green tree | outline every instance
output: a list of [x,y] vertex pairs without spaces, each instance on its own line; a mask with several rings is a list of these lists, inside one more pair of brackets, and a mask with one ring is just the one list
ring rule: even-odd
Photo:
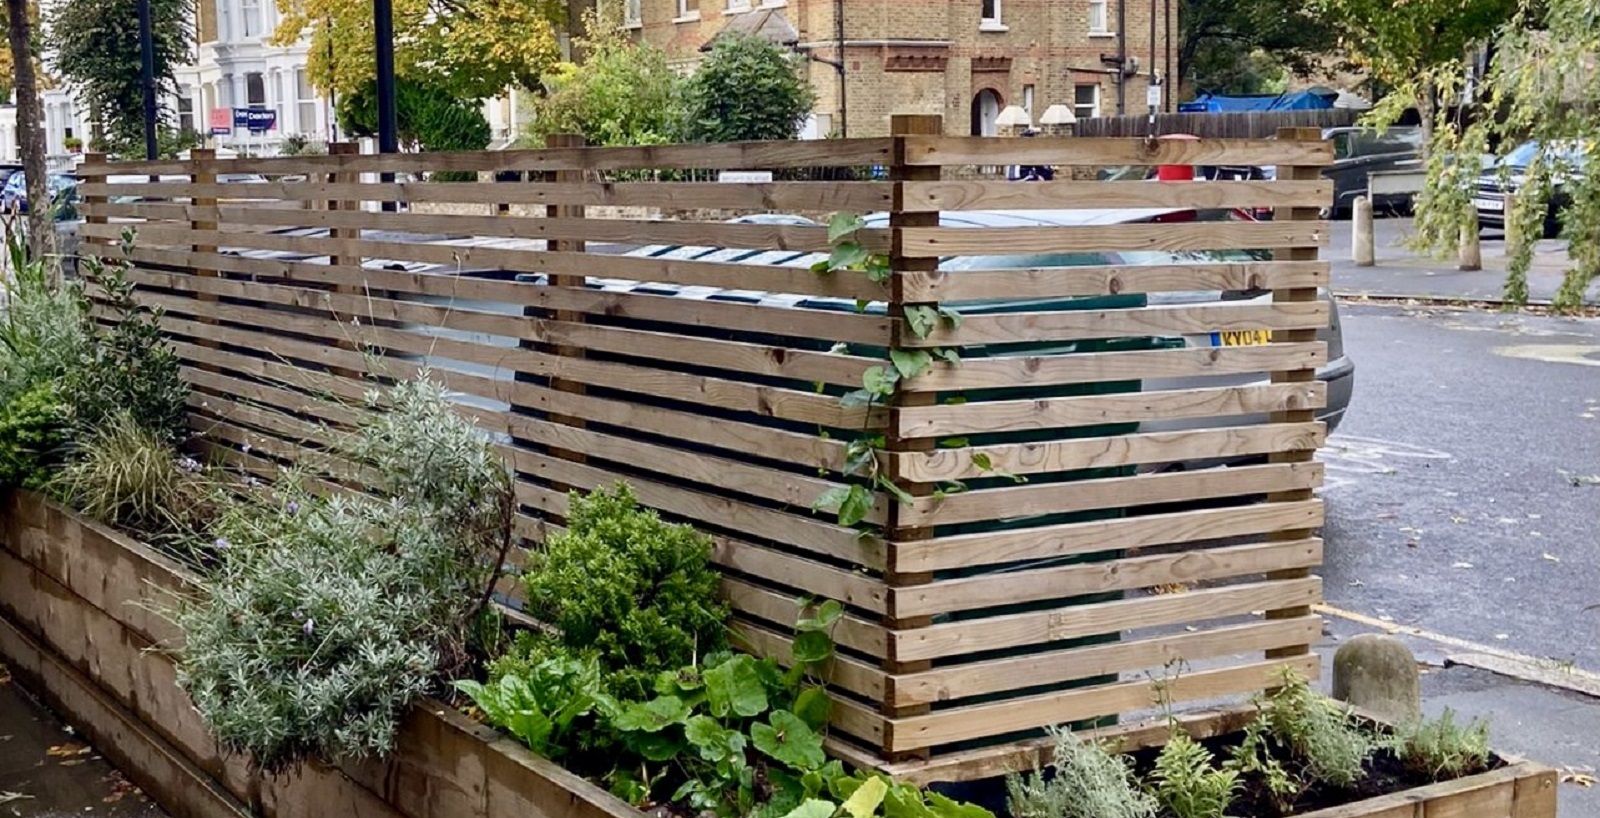
[[1334,37],[1332,30],[1312,6],[1292,0],[1181,0],[1178,13],[1179,33],[1178,55],[1181,80],[1186,88],[1234,93],[1263,93],[1273,91],[1286,73],[1309,74]]
[[1317,0],[1316,5],[1338,32],[1339,45],[1359,67],[1364,68],[1375,81],[1392,89],[1386,99],[1389,112],[1416,106],[1423,124],[1425,150],[1431,150],[1431,132],[1439,104],[1441,73],[1459,74],[1468,49],[1484,42],[1512,17],[1518,0],[1409,0],[1397,3],[1392,0]]
[[716,142],[794,139],[811,111],[815,95],[808,83],[799,75],[793,56],[765,39],[749,35],[722,36],[687,84],[688,136],[695,141]]
[[545,81],[546,94],[533,104],[534,122],[529,133],[540,147],[546,134],[581,133],[590,144],[614,146],[669,143],[680,139],[684,127],[683,80],[669,64],[665,52],[651,43],[631,43],[616,25],[609,25],[593,11],[586,18],[584,28],[591,34],[575,42],[587,57],[580,64],[562,63]]
[[[1571,264],[1554,301],[1558,310],[1576,310],[1600,273],[1600,61],[1600,26],[1595,25],[1595,0],[1520,0],[1514,17],[1495,34],[1493,51],[1497,56],[1473,94],[1484,113],[1468,123],[1440,111],[1435,117],[1435,150],[1428,160],[1426,188],[1419,198],[1415,247],[1443,255],[1454,251],[1460,231],[1474,224],[1471,190],[1480,170],[1478,157],[1495,145],[1507,146],[1534,139],[1541,146],[1525,168],[1501,167],[1502,180],[1518,188],[1514,208],[1506,217],[1525,240],[1512,247],[1503,297],[1510,304],[1525,304],[1529,296],[1526,276],[1533,260],[1534,239],[1542,234],[1556,186],[1571,203],[1560,211],[1559,223]],[[1465,88],[1466,67],[1458,60],[1418,76],[1412,83],[1429,84],[1448,94],[1460,94]],[[1378,122],[1391,121],[1395,112],[1381,108],[1373,113]],[[1586,169],[1574,173],[1574,158]]]
[[[143,90],[141,80],[141,52],[138,22],[138,0],[64,0],[46,14],[46,36],[55,72],[75,88],[82,103],[97,115],[102,131],[102,144],[114,153],[143,153]],[[189,61],[194,35],[191,24],[195,12],[191,0],[150,0],[154,49],[154,63],[158,100],[176,92],[174,68]]]
[[[428,151],[452,151],[483,150],[491,140],[491,129],[478,101],[455,96],[445,84],[426,77],[399,77],[396,87],[396,115],[400,141],[406,149]],[[353,136],[375,136],[377,131],[377,108],[376,85],[375,81],[356,92],[339,99],[337,113],[340,127]]]
[[[513,86],[537,90],[541,78],[561,57],[555,31],[566,23],[565,6],[560,0],[396,0],[393,5],[396,71],[401,76],[416,75],[464,99],[483,99]],[[376,80],[371,0],[277,0],[281,20],[271,39],[276,45],[293,45],[309,34],[308,77],[316,88],[340,96],[357,93]]]

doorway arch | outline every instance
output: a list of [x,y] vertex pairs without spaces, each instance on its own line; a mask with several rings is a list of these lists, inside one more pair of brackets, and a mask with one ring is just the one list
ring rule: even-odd
[[971,136],[998,136],[998,118],[1003,106],[999,93],[992,89],[986,88],[979,91],[973,98],[971,112]]

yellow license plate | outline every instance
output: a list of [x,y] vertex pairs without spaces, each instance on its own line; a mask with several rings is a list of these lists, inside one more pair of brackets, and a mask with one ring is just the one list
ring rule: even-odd
[[1270,330],[1247,330],[1243,331],[1224,331],[1212,333],[1213,346],[1241,346],[1264,345],[1270,343],[1272,334]]

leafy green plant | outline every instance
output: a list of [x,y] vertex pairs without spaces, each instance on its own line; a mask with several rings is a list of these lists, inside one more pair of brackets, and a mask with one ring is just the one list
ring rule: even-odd
[[582,63],[563,63],[544,77],[545,94],[534,99],[534,118],[524,147],[543,148],[545,136],[552,134],[582,134],[589,144],[613,146],[663,144],[681,140],[684,122],[683,80],[671,65],[665,51],[650,42],[633,42],[617,20],[606,20],[603,7],[585,12],[582,30],[586,33],[575,42],[585,54]]
[[59,266],[48,259],[31,259],[20,236],[8,229],[6,235],[6,250],[10,264],[0,275],[0,406],[7,406],[44,383],[56,380],[80,364],[92,343],[86,331],[83,301],[77,287],[62,284]]
[[1240,743],[1234,747],[1229,758],[1223,765],[1224,770],[1234,771],[1242,778],[1252,778],[1259,782],[1282,813],[1291,812],[1295,802],[1307,788],[1306,782],[1289,770],[1275,755],[1267,721],[1259,716],[1247,725]]
[[134,297],[134,286],[128,277],[135,234],[130,230],[123,231],[120,257],[107,263],[90,256],[81,262],[87,278],[101,290],[101,300],[110,313],[111,323],[105,327],[87,319],[90,303],[85,299],[78,309],[87,322],[85,332],[91,341],[79,360],[64,373],[63,397],[73,414],[73,424],[81,436],[105,426],[118,413],[126,412],[138,424],[165,441],[178,441],[185,435],[187,390],[180,376],[180,360],[160,330],[160,311],[143,308]]
[[650,691],[657,673],[693,664],[697,657],[726,647],[726,606],[718,600],[719,576],[710,565],[711,539],[689,526],[666,523],[653,511],[639,506],[630,488],[620,483],[612,488],[571,495],[568,529],[551,538],[529,568],[526,578],[528,608],[558,631],[557,639],[574,653],[593,653],[598,659],[612,694],[635,698]]
[[0,407],[0,487],[42,488],[50,477],[51,470],[63,458],[69,440],[67,411],[58,398],[53,384],[47,381],[38,384]]
[[1009,812],[1017,818],[1155,818],[1157,801],[1135,785],[1129,760],[1110,753],[1100,744],[1084,740],[1069,730],[1058,728],[1053,731],[1055,742],[1052,759],[1053,777],[1036,769],[1030,774],[1008,776],[1006,782]]
[[501,673],[488,684],[466,680],[454,682],[455,687],[472,698],[488,721],[500,726],[535,752],[550,759],[560,759],[574,748],[582,748],[595,731],[595,723],[602,713],[616,713],[616,703],[603,693],[598,665],[594,660],[557,655],[530,664],[521,672]]
[[791,54],[759,36],[729,33],[718,37],[716,43],[687,84],[688,135],[693,141],[710,142],[794,139],[812,109],[815,93],[802,77]]
[[1305,773],[1311,780],[1342,788],[1352,788],[1362,777],[1364,765],[1379,746],[1375,736],[1355,723],[1347,707],[1343,707],[1313,690],[1306,679],[1291,669],[1285,667],[1279,688],[1261,701],[1260,717],[1273,738],[1292,751],[1305,765]]
[[1150,790],[1163,811],[1174,818],[1223,818],[1240,784],[1239,772],[1231,769],[1214,767],[1212,753],[1183,730],[1175,728],[1156,760],[1151,776],[1153,786]]
[[249,754],[253,763],[272,772],[292,768],[308,757],[343,758],[385,753],[392,748],[401,714],[442,675],[457,673],[466,663],[466,642],[475,625],[482,592],[499,569],[492,540],[475,527],[510,508],[505,470],[471,422],[457,414],[445,391],[423,377],[372,395],[378,419],[360,428],[345,454],[374,462],[374,495],[314,494],[289,474],[271,490],[235,497],[213,528],[217,571],[168,613],[184,633],[183,645],[176,649],[180,681],[215,737],[229,750]]
[[1438,782],[1478,773],[1487,769],[1490,761],[1489,726],[1486,721],[1474,720],[1466,724],[1457,724],[1453,710],[1446,708],[1437,718],[1416,721],[1398,726],[1392,739],[1394,751],[1408,769]]

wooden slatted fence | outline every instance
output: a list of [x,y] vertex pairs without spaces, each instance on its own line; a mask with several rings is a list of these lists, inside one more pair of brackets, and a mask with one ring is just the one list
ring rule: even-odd
[[[221,461],[270,477],[286,462],[323,470],[327,483],[360,487],[360,466],[331,460],[325,446],[359,419],[366,380],[408,377],[426,367],[460,395],[461,410],[492,434],[517,472],[518,533],[531,550],[563,524],[569,491],[628,481],[645,504],[711,533],[740,643],[786,661],[800,598],[834,598],[847,604],[832,681],[840,696],[831,748],[848,759],[947,780],[985,772],[1048,724],[1089,724],[1153,707],[1158,692],[1179,706],[1268,688],[1283,663],[1314,676],[1322,504],[1315,498],[1327,389],[1314,375],[1326,362],[1326,225],[1315,219],[1332,190],[1317,174],[1333,153],[1314,133],[1286,132],[1277,140],[990,139],[940,136],[936,119],[902,117],[890,139],[634,148],[553,147],[500,153],[309,157],[84,164],[87,252],[111,257],[121,229],[137,229],[133,278],[183,357],[200,444]],[[591,207],[625,205],[879,213],[858,236],[893,269],[886,285],[856,271],[812,272],[831,246],[826,225],[770,218],[730,223],[592,217]],[[1276,164],[1275,182],[944,182],[951,165]],[[825,492],[863,479],[843,472],[851,439],[881,434],[880,465],[908,502],[877,489],[860,531],[810,507]],[[887,182],[606,182],[599,171],[773,170],[884,165]],[[903,383],[887,406],[842,402],[893,350],[954,353]],[[526,171],[534,181],[375,184],[361,178],[381,171]],[[482,216],[377,212],[379,201],[485,205]],[[905,317],[922,306],[957,309],[921,338]],[[1210,220],[1241,207],[1277,207],[1275,221]],[[306,182],[218,183],[228,173],[303,176]],[[964,215],[999,210],[1004,226],[962,226]],[[544,216],[511,215],[511,204],[544,205]],[[519,584],[508,578],[500,590],[515,605]],[[169,174],[159,183],[122,182],[143,174]]]

